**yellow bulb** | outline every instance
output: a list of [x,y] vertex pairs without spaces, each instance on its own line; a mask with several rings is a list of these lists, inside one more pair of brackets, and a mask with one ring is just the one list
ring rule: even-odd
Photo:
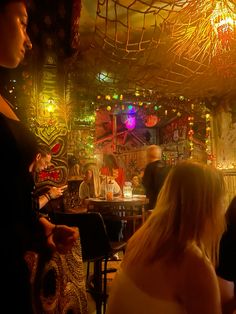
[[49,113],[53,113],[55,110],[55,109],[54,105],[50,104],[46,106],[48,107],[46,108]]

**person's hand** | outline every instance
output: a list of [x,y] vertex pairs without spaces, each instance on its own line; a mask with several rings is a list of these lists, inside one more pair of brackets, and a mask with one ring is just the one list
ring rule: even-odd
[[51,187],[48,192],[49,195],[51,199],[55,199],[63,195],[64,190],[67,188],[67,185],[60,187]]
[[52,250],[56,251],[61,254],[65,254],[69,252],[75,244],[79,237],[79,231],[77,227],[71,227],[64,225],[56,225],[52,231],[47,237],[47,242],[49,246]]

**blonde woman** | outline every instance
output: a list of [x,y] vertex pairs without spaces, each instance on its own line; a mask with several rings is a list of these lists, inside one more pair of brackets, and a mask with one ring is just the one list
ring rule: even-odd
[[224,216],[225,212],[223,207],[224,183],[222,175],[219,171],[209,166],[188,161],[180,163],[171,170],[161,190],[153,213],[139,230],[129,240],[127,250],[120,269],[114,280],[108,302],[107,314],[144,314],[221,314],[220,294],[214,268],[217,261],[219,241],[225,227]]
[[100,182],[99,174],[98,170],[96,166],[91,165],[86,169],[84,179],[80,185],[79,190],[79,196],[81,201],[81,205],[85,205],[87,206],[89,197],[90,198],[94,198],[99,196],[100,194],[101,189]]

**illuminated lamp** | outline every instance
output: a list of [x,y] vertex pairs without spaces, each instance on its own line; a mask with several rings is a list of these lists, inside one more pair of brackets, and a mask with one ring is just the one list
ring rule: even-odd
[[129,130],[133,130],[135,128],[136,124],[136,120],[135,116],[133,116],[129,115],[127,118],[126,122],[125,123],[126,128]]
[[46,110],[51,114],[53,114],[56,108],[55,107],[55,103],[53,99],[51,98],[49,98],[48,102],[46,104]]
[[230,42],[234,37],[235,34],[236,16],[233,12],[233,4],[228,2],[227,5],[222,1],[218,1],[214,10],[213,11],[211,18],[211,23],[214,30],[218,38],[221,42],[223,47],[229,49],[230,47]]
[[145,126],[148,127],[154,127],[160,120],[160,118],[159,118],[155,115],[147,115],[145,118]]

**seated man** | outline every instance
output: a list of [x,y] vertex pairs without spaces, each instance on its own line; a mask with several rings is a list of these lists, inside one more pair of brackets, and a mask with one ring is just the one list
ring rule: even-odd
[[[45,169],[51,165],[51,159],[52,157],[50,149],[46,146],[38,146],[38,151],[34,159],[30,165],[29,168],[29,172],[30,172],[32,176],[32,180],[34,180],[34,176],[36,173],[41,171]],[[51,199],[55,199],[60,197],[62,196],[64,191],[67,187],[67,185],[63,185],[65,186],[57,187],[53,186],[49,188],[48,188],[46,192],[40,195],[39,196],[37,192],[34,192],[35,201],[36,201],[35,207],[39,210],[43,208]]]

